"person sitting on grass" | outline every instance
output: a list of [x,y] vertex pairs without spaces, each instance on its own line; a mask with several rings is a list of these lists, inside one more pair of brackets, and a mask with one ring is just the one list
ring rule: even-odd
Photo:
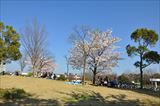
[[46,78],[47,76],[47,72],[43,72],[41,76],[41,78]]
[[97,85],[100,86],[104,84],[104,82],[102,78],[103,77],[98,76],[97,81]]
[[108,77],[107,75],[104,79],[104,86],[107,86],[108,82],[109,82]]
[[103,86],[104,85],[104,81],[102,77],[100,79],[100,86]]

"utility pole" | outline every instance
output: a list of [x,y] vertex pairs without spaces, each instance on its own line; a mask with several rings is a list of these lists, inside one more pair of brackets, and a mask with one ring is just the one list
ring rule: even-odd
[[67,70],[67,79],[69,75],[69,59],[66,55],[64,56],[66,60]]

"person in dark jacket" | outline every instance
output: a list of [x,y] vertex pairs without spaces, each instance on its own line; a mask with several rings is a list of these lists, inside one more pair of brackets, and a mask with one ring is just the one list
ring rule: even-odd
[[53,79],[55,80],[57,76],[55,75],[57,74],[54,74]]

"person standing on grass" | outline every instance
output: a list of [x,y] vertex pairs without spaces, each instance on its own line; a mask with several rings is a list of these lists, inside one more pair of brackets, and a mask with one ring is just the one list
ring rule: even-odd
[[53,79],[55,80],[57,76],[55,75],[57,74],[54,74]]

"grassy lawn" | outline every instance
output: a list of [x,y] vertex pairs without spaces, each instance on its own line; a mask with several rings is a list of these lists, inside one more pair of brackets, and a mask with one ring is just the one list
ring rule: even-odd
[[5,100],[7,99],[0,98],[0,105],[2,106],[9,105],[16,106],[14,105],[21,106],[31,105],[34,106],[47,106],[45,105],[54,106],[59,106],[57,105],[64,106],[93,106],[144,106],[160,106],[160,95],[159,95],[155,93],[151,93],[143,92],[135,90],[136,91],[127,90],[123,90],[104,87],[95,86],[87,85],[83,86],[79,85],[68,85],[61,81],[57,81],[45,79],[27,77],[13,76],[1,76],[0,83],[0,88],[4,89],[9,88],[18,88],[23,89],[29,94],[27,97],[19,99],[14,99]]

